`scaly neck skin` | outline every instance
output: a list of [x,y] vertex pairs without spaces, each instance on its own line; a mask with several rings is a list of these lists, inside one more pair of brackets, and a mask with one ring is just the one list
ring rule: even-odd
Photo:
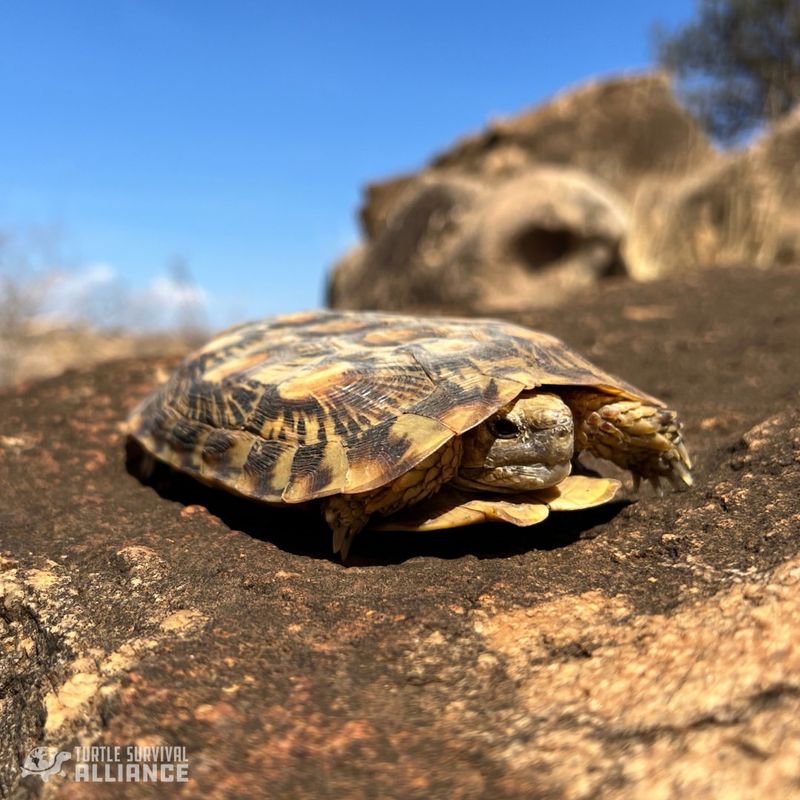
[[486,491],[510,493],[528,491],[554,486],[570,474],[574,442],[574,429],[571,411],[557,394],[531,392],[523,394],[463,437],[464,452],[455,485],[474,491]]

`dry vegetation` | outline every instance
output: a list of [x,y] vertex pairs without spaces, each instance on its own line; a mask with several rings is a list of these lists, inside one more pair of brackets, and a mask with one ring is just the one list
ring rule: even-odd
[[23,321],[15,327],[12,335],[3,334],[0,338],[0,385],[13,385],[58,375],[67,370],[86,367],[119,358],[179,354],[187,351],[196,341],[195,337],[176,332],[138,335],[122,331],[117,332],[97,330],[87,325],[64,325],[50,324],[33,319]]
[[[119,358],[148,355],[167,355],[184,352],[207,335],[202,309],[191,304],[177,305],[166,318],[168,325],[159,325],[158,310],[132,295],[120,280],[110,280],[74,298],[62,297],[58,313],[52,313],[53,299],[73,273],[62,266],[57,232],[45,229],[21,232],[0,232],[0,387],[58,375],[65,371]],[[177,286],[192,287],[185,264],[176,261],[172,266],[172,276]]]

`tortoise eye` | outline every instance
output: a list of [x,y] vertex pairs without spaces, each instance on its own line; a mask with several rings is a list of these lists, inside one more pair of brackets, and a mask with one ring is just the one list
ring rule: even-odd
[[495,419],[490,422],[490,430],[497,438],[508,439],[515,438],[520,432],[518,426],[511,420],[505,417],[501,417]]

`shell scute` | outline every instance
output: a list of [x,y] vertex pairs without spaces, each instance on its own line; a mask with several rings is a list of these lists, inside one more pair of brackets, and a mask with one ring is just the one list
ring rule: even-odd
[[344,489],[346,493],[365,491],[384,485],[388,474],[398,477],[438,449],[453,436],[452,431],[440,422],[414,414],[403,414],[398,417],[381,423],[373,428],[366,429],[359,435],[346,440],[348,467]]
[[296,452],[292,463],[290,479],[282,493],[282,501],[287,502],[300,502],[309,497],[322,497],[342,492],[345,486],[348,464],[348,459],[340,442],[333,440],[300,447]]
[[240,475],[235,482],[234,488],[244,495],[274,501],[280,500],[283,491],[290,478],[292,465],[297,446],[276,440],[269,440],[256,438],[250,449]]

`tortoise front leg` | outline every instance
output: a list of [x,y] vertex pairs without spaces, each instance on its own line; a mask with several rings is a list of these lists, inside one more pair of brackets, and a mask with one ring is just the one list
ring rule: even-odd
[[676,488],[692,485],[691,469],[692,463],[682,439],[680,422],[675,411],[654,406],[645,402],[622,400],[611,402],[608,395],[594,395],[584,392],[575,392],[564,398],[575,415],[576,451],[586,450],[632,472],[636,490],[644,477],[660,492],[660,478],[665,478]]
[[386,485],[371,491],[348,495],[336,495],[322,500],[322,509],[325,520],[333,532],[333,553],[340,553],[342,560],[346,558],[355,535],[365,527],[374,514],[385,516],[417,503],[431,496],[456,476],[461,461],[462,451],[461,438],[455,437],[410,470]]

